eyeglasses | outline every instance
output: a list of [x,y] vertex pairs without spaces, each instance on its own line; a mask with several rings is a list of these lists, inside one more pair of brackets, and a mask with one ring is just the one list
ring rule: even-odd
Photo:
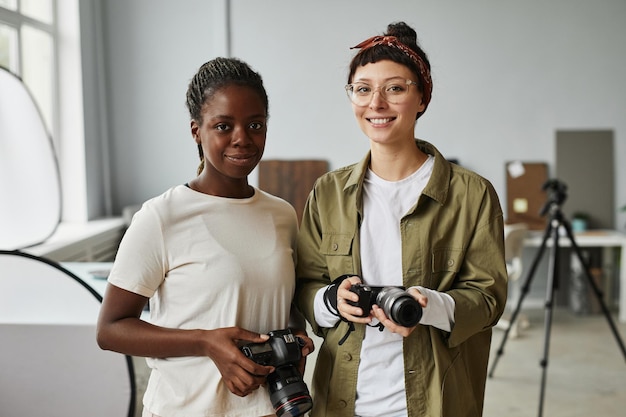
[[379,91],[381,97],[390,104],[401,104],[408,96],[409,89],[410,85],[420,85],[416,82],[407,79],[402,81],[396,80],[388,82],[374,89],[369,85],[364,83],[357,83],[347,84],[345,87],[346,92],[352,103],[358,106],[366,106],[370,104],[375,91]]

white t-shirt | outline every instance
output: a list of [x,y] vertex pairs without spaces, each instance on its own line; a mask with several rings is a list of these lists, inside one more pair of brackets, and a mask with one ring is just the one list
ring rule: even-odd
[[[146,202],[135,216],[121,243],[108,281],[113,285],[150,298],[150,322],[163,327],[185,329],[213,329],[235,326],[261,333],[286,328],[295,286],[294,266],[297,219],[294,208],[283,200],[256,189],[253,198],[233,199],[206,195],[180,185]],[[161,359],[148,358],[147,363],[152,370],[143,403],[151,412],[164,417],[253,416],[274,414],[267,390],[262,388],[243,398],[233,395],[225,385],[215,364],[207,357],[182,357]]]

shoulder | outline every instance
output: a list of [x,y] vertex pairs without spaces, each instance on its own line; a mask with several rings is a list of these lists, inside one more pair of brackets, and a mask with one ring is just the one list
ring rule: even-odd
[[169,205],[172,201],[178,201],[190,198],[191,193],[189,193],[190,189],[184,185],[178,185],[168,189],[161,194],[144,201],[142,209],[145,207],[150,208],[157,209],[161,207]]
[[187,219],[191,218],[193,214],[204,212],[211,202],[198,193],[183,185],[177,185],[167,190],[159,195],[149,199],[143,203],[140,209],[134,216],[133,221],[137,218],[143,219],[144,222],[149,221],[158,223],[162,225],[180,221],[182,219]]
[[255,193],[257,193],[257,197],[256,199],[257,203],[276,213],[282,213],[291,216],[292,214],[295,215],[295,209],[291,203],[282,198],[257,188],[255,188]]
[[489,193],[495,193],[495,190],[490,180],[469,169],[460,166],[449,162],[451,170],[451,187],[464,188],[468,190],[468,192],[475,192],[479,190]]
[[277,208],[293,208],[291,203],[280,197],[269,193],[261,189],[255,188],[255,193],[258,193],[257,201],[261,202],[270,206],[273,206]]
[[315,189],[336,188],[342,189],[347,186],[351,185],[355,175],[358,164],[356,163],[336,169],[321,175],[316,181],[314,187]]

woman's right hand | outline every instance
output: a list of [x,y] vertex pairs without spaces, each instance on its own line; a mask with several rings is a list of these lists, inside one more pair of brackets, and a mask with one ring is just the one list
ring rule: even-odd
[[269,339],[269,335],[262,335],[243,329],[235,327],[206,330],[206,343],[207,355],[213,360],[221,374],[225,384],[233,394],[244,397],[256,390],[265,383],[267,375],[274,371],[274,367],[260,365],[245,356],[239,348],[239,342],[253,343],[264,343]]
[[[356,307],[348,303],[347,301],[358,302],[359,296],[350,290],[352,285],[361,283],[361,279],[357,276],[352,276],[345,279],[339,284],[337,294],[337,310],[346,320],[356,323],[370,323],[372,320],[372,316],[371,311],[363,312],[360,307]],[[361,316],[366,315],[365,318]]]

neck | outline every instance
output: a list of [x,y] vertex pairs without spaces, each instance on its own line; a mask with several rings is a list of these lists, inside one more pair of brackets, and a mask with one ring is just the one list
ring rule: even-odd
[[409,176],[419,169],[429,156],[420,150],[414,141],[402,146],[391,149],[381,146],[372,146],[371,153],[370,169],[378,176],[388,181],[399,181]]
[[202,179],[202,175],[188,182],[190,188],[197,192],[220,197],[240,199],[249,198],[254,195],[254,188],[248,184],[247,180],[242,180],[227,184]]

